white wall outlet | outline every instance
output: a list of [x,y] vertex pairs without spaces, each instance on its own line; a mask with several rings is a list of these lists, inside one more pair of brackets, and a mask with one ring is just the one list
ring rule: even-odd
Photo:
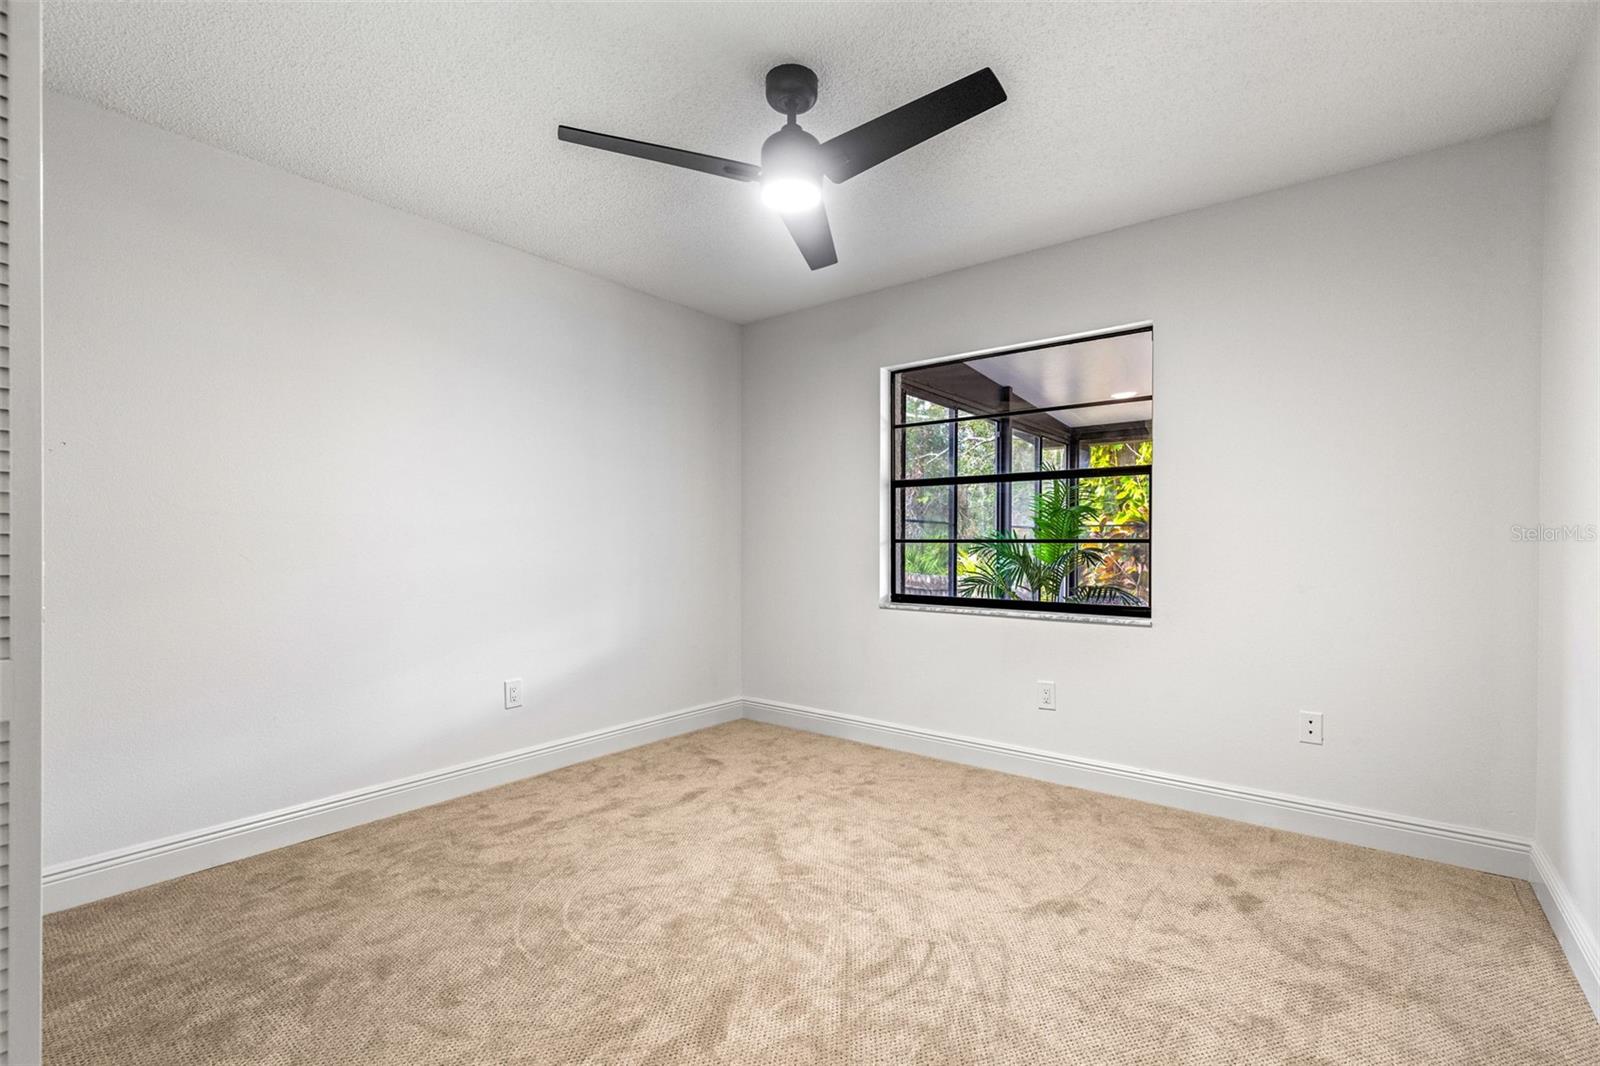
[[505,680],[503,684],[504,694],[504,706],[507,710],[524,707],[523,698],[523,679],[517,678]]
[[1056,692],[1056,685],[1054,681],[1041,680],[1036,683],[1037,693],[1037,707],[1042,710],[1049,710],[1053,711],[1057,709]]
[[1323,714],[1319,712],[1301,712],[1298,719],[1299,742],[1308,744],[1323,745]]

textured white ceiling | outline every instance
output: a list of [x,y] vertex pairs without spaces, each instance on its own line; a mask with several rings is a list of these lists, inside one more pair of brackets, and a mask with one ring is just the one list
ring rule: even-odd
[[[919,4],[698,4],[154,3],[48,4],[44,26],[49,86],[284,169],[740,323],[1536,121],[1548,114],[1592,6],[1559,3]],[[756,187],[557,142],[558,122],[757,162],[761,141],[782,123],[762,99],[763,72],[781,61],[805,62],[820,74],[820,102],[802,123],[823,139],[985,65],[993,67],[1011,97],[1000,107],[825,194],[841,263],[809,272],[778,219],[759,206]]]

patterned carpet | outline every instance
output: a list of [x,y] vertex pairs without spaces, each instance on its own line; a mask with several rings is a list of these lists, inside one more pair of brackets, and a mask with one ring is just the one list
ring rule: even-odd
[[531,1066],[846,1064],[1600,1063],[1600,1032],[1527,883],[742,721],[597,760],[75,909],[46,919],[46,1062],[51,1066],[241,1064],[527,1064]]

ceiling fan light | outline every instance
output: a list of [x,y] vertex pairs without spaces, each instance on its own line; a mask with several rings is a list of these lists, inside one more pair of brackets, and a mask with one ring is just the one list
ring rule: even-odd
[[820,182],[799,176],[779,176],[763,179],[761,193],[762,202],[768,207],[785,214],[812,210],[821,203]]
[[789,123],[763,143],[761,158],[761,199],[766,206],[784,214],[794,214],[814,210],[821,202],[822,169],[817,140],[794,123],[792,114]]

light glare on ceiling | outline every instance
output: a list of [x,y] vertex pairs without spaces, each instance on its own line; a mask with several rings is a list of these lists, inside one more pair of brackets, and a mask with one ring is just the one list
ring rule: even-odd
[[1122,391],[1115,392],[1110,395],[1110,399],[1115,400],[1121,400],[1130,399],[1139,394],[1135,390]]

